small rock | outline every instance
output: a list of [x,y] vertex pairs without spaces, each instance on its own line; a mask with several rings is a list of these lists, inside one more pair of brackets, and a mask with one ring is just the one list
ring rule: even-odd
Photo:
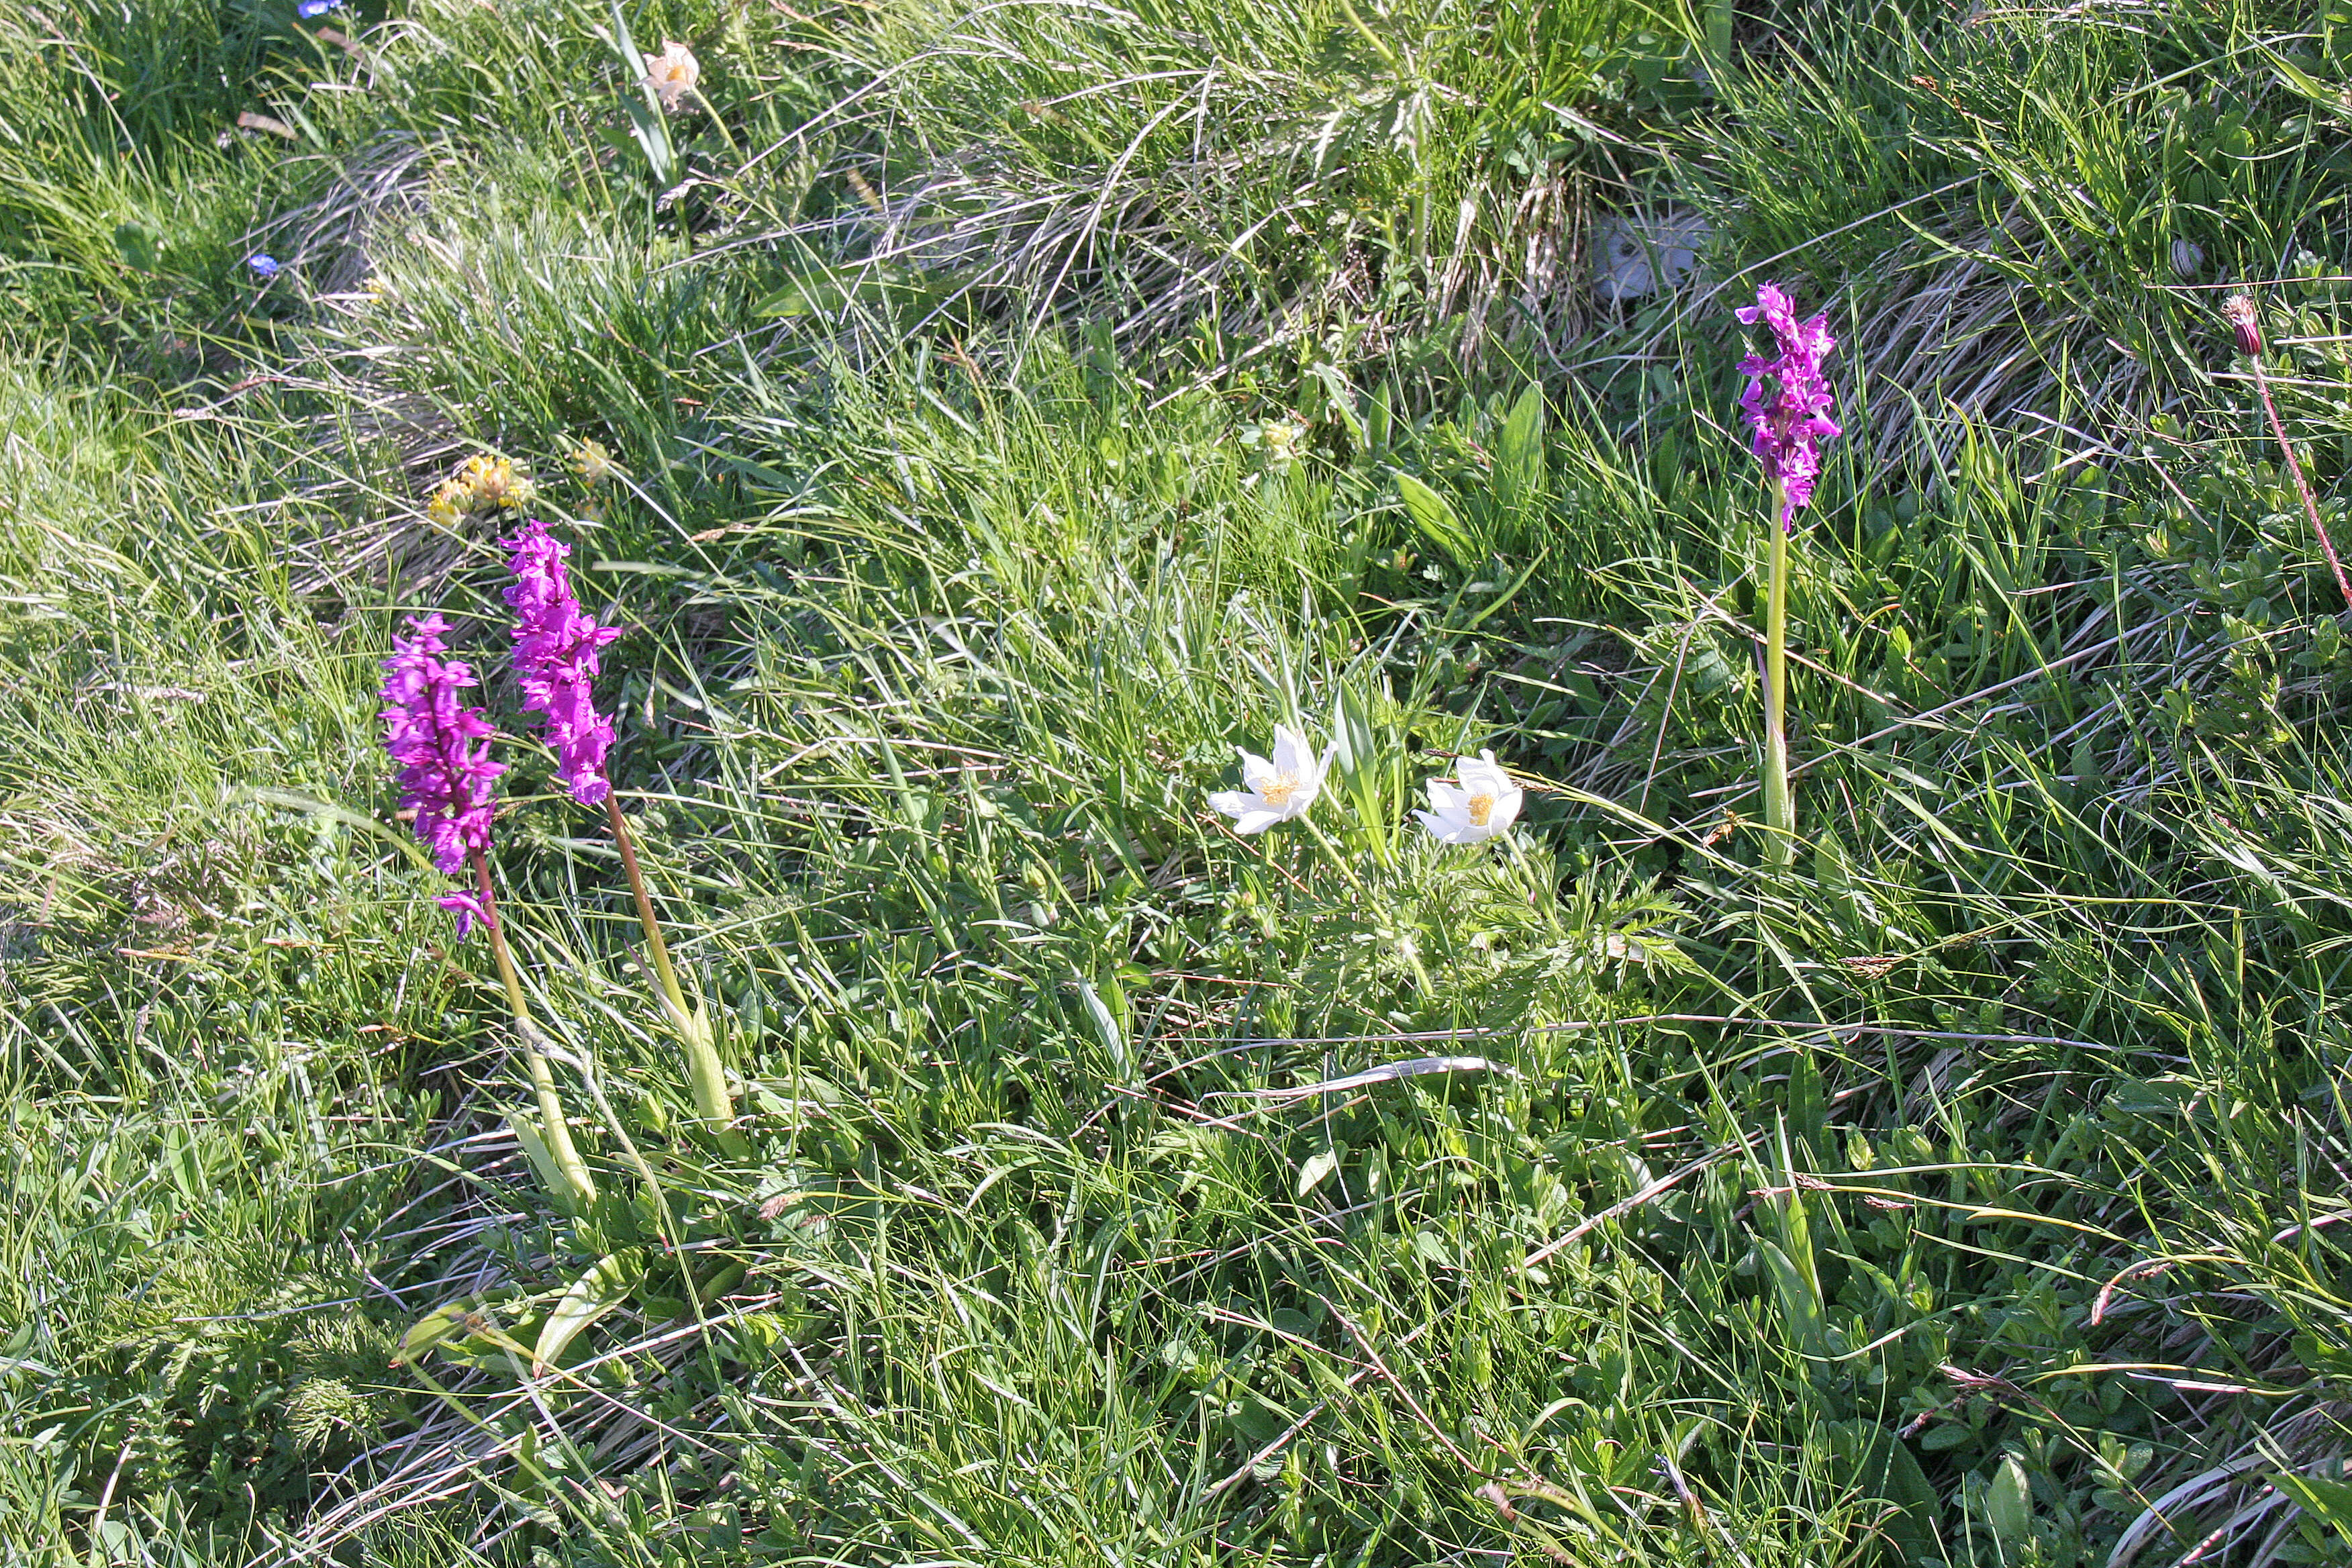
[[1647,297],[1662,288],[1675,289],[1697,272],[1700,249],[1713,235],[1713,227],[1704,216],[1688,209],[1672,209],[1658,214],[1612,214],[1596,226],[1593,254],[1593,292],[1604,302],[1616,303]]

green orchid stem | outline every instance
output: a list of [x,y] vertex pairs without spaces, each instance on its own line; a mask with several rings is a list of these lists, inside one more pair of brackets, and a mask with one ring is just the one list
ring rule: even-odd
[[540,1043],[540,1034],[529,1010],[501,922],[486,858],[478,849],[471,857],[483,918],[524,1051],[528,1073],[538,1103],[544,1142],[577,1206],[586,1207],[597,1195],[593,1181],[572,1141],[562,1103]]
[[609,823],[635,903],[667,1012],[685,1047],[690,1085],[698,1117],[722,1129],[732,1123],[734,1114],[723,1068],[705,1019],[688,1005],[664,941],[635,852],[633,837],[614,793],[605,795]]
[[1781,519],[1786,499],[1782,485],[1776,479],[1771,488],[1765,647],[1765,751],[1763,774],[1764,817],[1769,837],[1767,851],[1769,864],[1783,868],[1792,863],[1795,840],[1793,805],[1790,789],[1786,720],[1786,628],[1790,537]]

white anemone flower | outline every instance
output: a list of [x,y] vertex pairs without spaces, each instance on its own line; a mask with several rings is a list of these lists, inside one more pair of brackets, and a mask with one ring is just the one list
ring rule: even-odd
[[699,63],[686,44],[665,38],[661,54],[644,56],[646,69],[645,84],[654,91],[666,112],[677,113],[682,106],[687,94],[694,90],[699,79]]
[[1432,779],[1426,786],[1433,810],[1414,812],[1429,834],[1448,845],[1473,845],[1501,836],[1516,819],[1525,795],[1486,750],[1476,760],[1462,759],[1457,765],[1457,783]]
[[1318,759],[1304,734],[1285,725],[1276,725],[1272,761],[1238,748],[1245,790],[1213,793],[1208,798],[1211,807],[1234,819],[1234,832],[1244,836],[1257,834],[1276,824],[1303,816],[1316,798],[1337,747],[1336,742]]

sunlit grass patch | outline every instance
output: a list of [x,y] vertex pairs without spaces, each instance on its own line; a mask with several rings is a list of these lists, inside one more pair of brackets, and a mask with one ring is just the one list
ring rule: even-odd
[[[0,1321],[0,1542],[28,1562],[444,1562],[2032,1563],[2326,1562],[2343,1549],[2343,697],[2352,670],[2314,517],[2343,539],[2342,25],[2272,12],[1895,15],[1583,6],[329,6],[325,7],[58,11],[0,23],[0,268],[16,287],[0,402],[0,1029],[13,1159]],[[1738,304],[1770,277],[1827,319],[1840,424],[1785,563],[1792,836],[1760,827],[1771,531],[1738,414]],[[455,929],[379,744],[384,658],[430,612],[507,766],[478,838],[515,977]],[[2221,312],[2248,289],[2308,512]],[[600,665],[507,669],[521,613],[578,631]],[[1637,289],[1591,246],[1639,233],[1688,242]],[[560,1116],[591,1182],[537,1158]]]

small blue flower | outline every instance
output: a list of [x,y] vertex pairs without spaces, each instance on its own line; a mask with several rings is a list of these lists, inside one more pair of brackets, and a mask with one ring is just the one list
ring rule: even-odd
[[257,276],[265,279],[275,277],[280,271],[280,264],[266,253],[256,253],[247,258],[247,265]]
[[314,18],[340,7],[344,0],[301,0],[297,8],[299,15],[304,18]]

